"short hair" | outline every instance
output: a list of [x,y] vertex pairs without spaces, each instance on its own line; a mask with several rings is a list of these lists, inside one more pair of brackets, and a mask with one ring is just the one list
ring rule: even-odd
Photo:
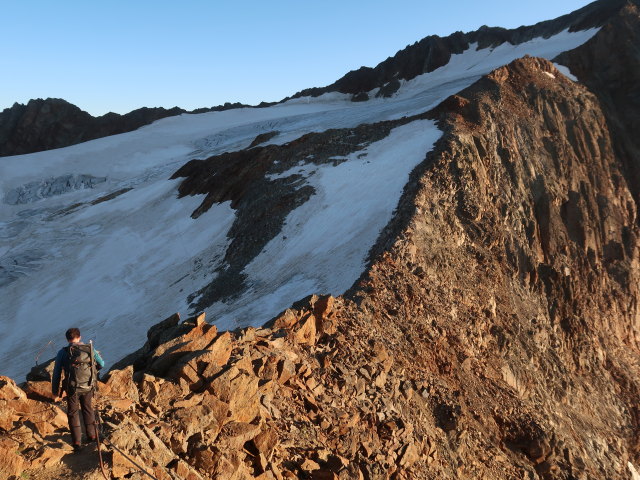
[[65,333],[66,338],[69,342],[70,341],[81,336],[80,334],[80,330],[77,328],[69,328]]

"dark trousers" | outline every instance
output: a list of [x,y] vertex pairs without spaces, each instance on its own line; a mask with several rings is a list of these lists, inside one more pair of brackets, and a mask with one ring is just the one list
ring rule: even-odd
[[93,392],[83,394],[77,393],[67,397],[68,408],[67,413],[69,426],[71,433],[73,444],[81,444],[82,430],[80,420],[80,411],[81,409],[87,436],[91,439],[96,438],[95,421],[95,416],[92,403],[93,397]]

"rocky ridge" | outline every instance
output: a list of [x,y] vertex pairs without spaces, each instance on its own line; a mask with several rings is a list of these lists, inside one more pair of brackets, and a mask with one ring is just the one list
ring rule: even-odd
[[16,103],[11,107],[0,112],[0,156],[17,155],[64,147],[103,137],[132,131],[160,119],[185,113],[203,113],[211,111],[218,111],[246,106],[238,103],[221,105],[217,107],[197,109],[191,112],[175,107],[169,109],[144,107],[122,115],[111,112],[98,117],[94,117],[76,106],[62,99],[47,98],[31,100],[25,105]]
[[410,80],[421,74],[433,71],[449,62],[452,54],[460,54],[472,44],[477,44],[479,48],[496,47],[506,42],[517,45],[538,37],[547,38],[564,30],[575,31],[602,26],[613,15],[627,3],[634,3],[627,0],[605,0],[594,2],[582,8],[553,20],[543,21],[531,26],[523,26],[513,29],[483,26],[478,30],[466,33],[456,32],[446,37],[431,35],[401,50],[373,68],[363,67],[348,73],[332,84],[324,87],[309,88],[295,94],[292,98],[307,96],[317,96],[330,92],[351,93],[353,101],[365,101],[369,99],[368,92],[378,89],[375,95],[379,97],[390,97],[398,90],[401,81]]

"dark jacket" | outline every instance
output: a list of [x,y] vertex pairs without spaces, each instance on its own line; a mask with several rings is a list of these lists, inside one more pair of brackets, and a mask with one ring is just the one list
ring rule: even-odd
[[[65,378],[69,378],[70,364],[70,359],[68,347],[60,349],[56,357],[54,369],[52,377],[52,391],[53,395],[58,396],[60,387],[61,374],[64,369],[65,374]],[[104,367],[104,361],[98,352],[94,350],[94,358],[98,369]],[[71,343],[68,345],[81,345],[84,343],[80,342],[78,343]]]

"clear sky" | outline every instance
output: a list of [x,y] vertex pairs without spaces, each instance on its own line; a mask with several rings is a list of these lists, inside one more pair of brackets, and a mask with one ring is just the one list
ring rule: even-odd
[[557,17],[588,4],[585,0],[545,0],[518,2],[503,0],[451,0],[447,1],[417,0],[325,0],[319,1],[281,0],[0,0],[0,12],[2,39],[0,43],[0,111],[16,102],[25,103],[32,98],[63,98],[96,116],[110,111],[124,113],[143,106],[181,107],[187,109],[218,105],[228,101],[256,104],[262,101],[276,101],[305,88],[330,84],[347,72],[363,65],[373,66],[408,45],[430,34],[445,36],[457,30],[472,31],[484,24],[511,28]]

